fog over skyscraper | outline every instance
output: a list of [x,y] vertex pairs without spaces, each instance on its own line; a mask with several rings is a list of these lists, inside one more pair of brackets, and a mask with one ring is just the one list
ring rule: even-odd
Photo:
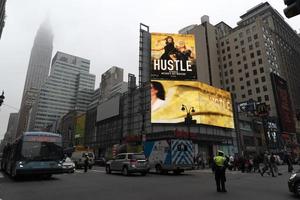
[[17,132],[17,136],[21,134],[27,129],[29,111],[31,107],[35,100],[37,94],[42,85],[45,81],[49,73],[50,64],[52,55],[53,43],[53,35],[50,24],[47,18],[40,26],[37,32],[31,52],[30,58],[28,66],[26,78],[22,98],[21,107],[19,113],[19,119]]

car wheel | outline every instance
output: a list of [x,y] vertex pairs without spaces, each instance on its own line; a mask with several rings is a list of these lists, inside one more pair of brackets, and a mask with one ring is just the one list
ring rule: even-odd
[[163,171],[161,165],[156,165],[156,168],[155,166],[156,173],[161,174],[163,174]]
[[125,165],[122,170],[122,174],[125,176],[128,176],[129,175],[128,170],[128,169]]
[[295,195],[299,197],[300,195],[300,182],[299,182],[297,183],[296,183],[294,187],[295,187],[295,191],[294,189],[295,192]]
[[147,172],[141,172],[142,177],[143,176],[146,176],[147,174]]
[[111,170],[109,165],[107,165],[106,168],[106,174],[111,174]]
[[182,170],[173,170],[173,173],[176,175],[180,175],[182,172]]

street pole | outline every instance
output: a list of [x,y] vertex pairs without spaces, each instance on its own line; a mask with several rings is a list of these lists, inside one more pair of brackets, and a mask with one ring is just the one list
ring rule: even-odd
[[181,110],[184,111],[186,111],[185,123],[186,123],[188,130],[188,137],[190,141],[191,139],[190,130],[190,126],[192,123],[192,114],[190,114],[195,112],[195,111],[194,107],[191,107],[189,108],[183,104],[182,105]]

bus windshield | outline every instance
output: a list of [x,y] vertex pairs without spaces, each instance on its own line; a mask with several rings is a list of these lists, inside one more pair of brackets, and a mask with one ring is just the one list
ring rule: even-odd
[[46,161],[54,160],[58,160],[62,159],[63,155],[62,148],[60,144],[61,143],[45,142],[27,141],[23,141],[22,149],[21,154],[22,158],[26,160]]

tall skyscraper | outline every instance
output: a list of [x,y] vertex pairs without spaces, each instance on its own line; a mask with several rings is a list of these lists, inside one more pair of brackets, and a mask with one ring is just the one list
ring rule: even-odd
[[53,36],[48,19],[44,23],[42,23],[37,32],[31,52],[30,58],[28,66],[21,104],[21,107],[19,113],[19,120],[17,132],[17,136],[22,134],[27,128],[29,115],[29,111],[36,98],[38,92],[45,81],[49,73],[50,64],[52,55],[53,43]]
[[1,0],[0,3],[0,39],[2,34],[2,33],[5,23],[5,10],[6,0]]
[[90,65],[90,61],[86,59],[60,52],[57,52],[53,59],[51,69],[50,75],[47,80],[41,88],[37,97],[37,99],[31,111],[29,125],[29,130],[42,130],[51,125],[71,110],[76,110],[85,111],[91,102],[94,93],[95,75],[89,74]]
[[[204,70],[201,70],[204,76],[199,75],[201,81],[208,83],[214,86],[221,87],[232,93],[236,102],[245,102],[251,99],[261,103],[265,103],[270,106],[270,116],[274,121],[278,121],[278,127],[280,127],[281,133],[285,133],[289,134],[290,138],[295,138],[295,130],[294,122],[290,122],[294,127],[291,127],[289,132],[283,125],[284,122],[296,120],[296,115],[300,110],[300,82],[299,78],[300,74],[299,64],[300,60],[300,39],[296,32],[286,23],[284,19],[270,4],[266,2],[258,5],[248,10],[245,14],[241,15],[236,27],[231,27],[224,22],[221,22],[216,25],[211,25],[206,16],[200,25],[191,25],[181,30],[180,33],[188,34],[195,34],[197,53],[202,52],[202,55],[197,55],[197,64],[199,63]],[[274,82],[280,78],[270,78],[279,76],[282,80],[281,93],[283,89],[285,96],[278,97],[278,84]],[[255,143],[256,139],[251,138],[246,143]],[[291,106],[287,102],[289,94],[291,98]],[[286,80],[287,86],[283,85]],[[212,77],[209,81],[207,77]],[[299,126],[297,132],[299,132],[300,128]]]

